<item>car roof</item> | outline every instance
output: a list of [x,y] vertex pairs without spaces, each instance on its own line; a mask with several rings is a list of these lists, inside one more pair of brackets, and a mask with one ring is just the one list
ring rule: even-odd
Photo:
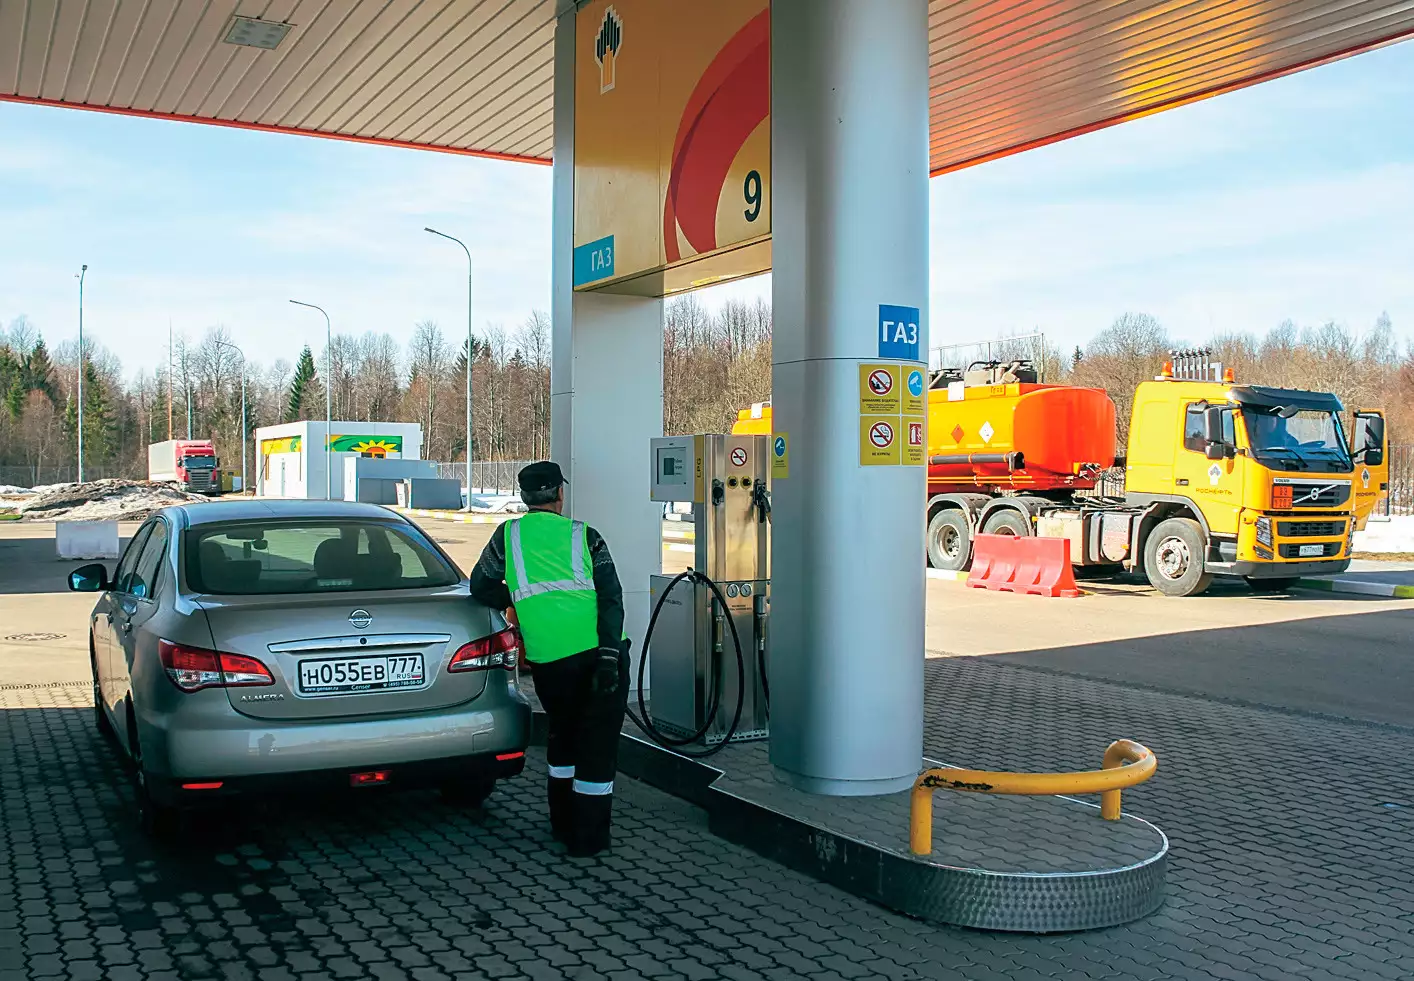
[[405,522],[403,517],[379,505],[342,501],[271,499],[240,499],[176,505],[169,509],[182,512],[190,526],[231,521],[302,518],[314,519],[325,518],[375,520]]

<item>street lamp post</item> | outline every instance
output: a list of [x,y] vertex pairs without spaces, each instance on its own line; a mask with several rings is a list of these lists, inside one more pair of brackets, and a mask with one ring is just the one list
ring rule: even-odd
[[238,353],[241,359],[241,415],[242,449],[241,461],[242,493],[248,493],[247,472],[247,445],[248,439],[247,430],[246,357],[240,347],[230,342],[218,338],[216,342],[218,347],[224,346],[229,347]]
[[84,410],[83,393],[84,359],[83,336],[83,290],[87,267],[84,263],[78,276],[79,281],[78,352],[77,411],[77,481],[81,484],[84,480],[83,447],[83,414]]
[[332,426],[332,373],[331,369],[332,349],[332,334],[329,316],[321,307],[313,304],[291,299],[292,304],[313,309],[321,313],[326,321],[326,351],[325,364],[326,372],[324,386],[326,390],[326,431],[324,436],[326,463],[326,500],[332,500],[332,453],[331,448]]
[[468,247],[460,239],[426,226],[425,231],[456,243],[464,250],[468,264],[467,293],[467,359],[465,395],[466,400],[465,423],[466,430],[467,498],[464,509],[471,511],[472,481],[472,426],[473,420],[472,397],[472,376],[474,349],[472,334],[473,315],[472,306],[473,273],[471,256]]

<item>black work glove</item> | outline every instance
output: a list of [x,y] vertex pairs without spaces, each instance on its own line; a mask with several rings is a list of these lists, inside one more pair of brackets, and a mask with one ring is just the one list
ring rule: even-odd
[[591,693],[598,695],[607,695],[615,693],[619,686],[620,674],[619,665],[620,651],[614,648],[600,647],[598,656],[591,681]]

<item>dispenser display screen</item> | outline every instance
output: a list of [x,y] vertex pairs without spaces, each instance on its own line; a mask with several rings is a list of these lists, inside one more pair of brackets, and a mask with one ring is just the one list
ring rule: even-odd
[[687,447],[664,447],[657,450],[657,461],[658,483],[665,485],[687,485],[688,479]]

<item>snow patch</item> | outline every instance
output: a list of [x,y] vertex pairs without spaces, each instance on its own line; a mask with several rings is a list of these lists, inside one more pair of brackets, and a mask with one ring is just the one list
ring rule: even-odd
[[1356,533],[1354,537],[1354,548],[1356,552],[1379,553],[1414,553],[1414,515],[1393,515],[1386,521],[1372,517],[1364,530]]

